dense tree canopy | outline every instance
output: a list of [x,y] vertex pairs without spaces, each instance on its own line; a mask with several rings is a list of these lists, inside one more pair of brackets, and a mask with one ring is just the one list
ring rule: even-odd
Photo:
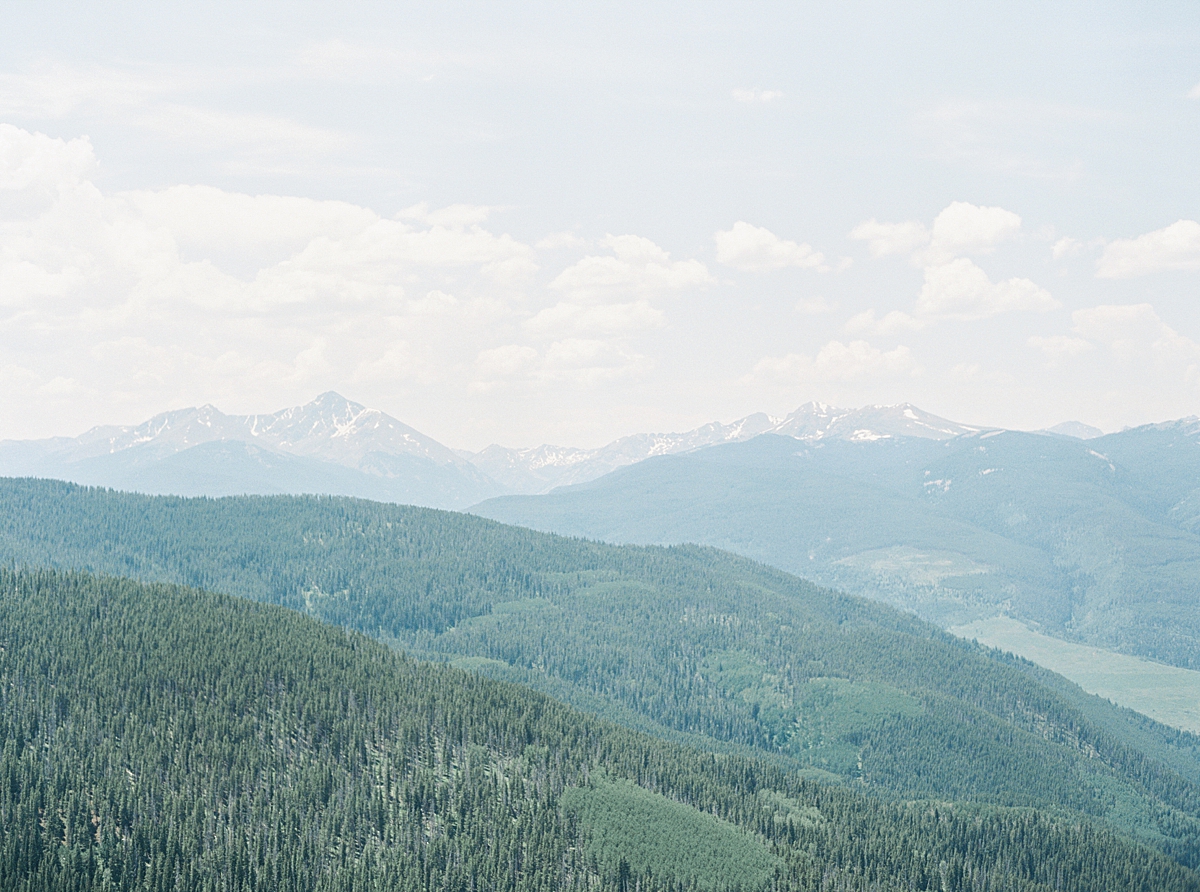
[[[262,890],[689,888],[1048,890],[1200,890],[1200,877],[1163,856],[1086,821],[1031,810],[929,803],[888,803],[810,781],[759,760],[704,754],[596,720],[523,688],[435,664],[416,662],[366,638],[281,609],[188,589],[72,574],[2,571],[0,575],[0,889],[50,892],[87,889]],[[682,837],[697,844],[668,860],[647,860],[655,841]]]

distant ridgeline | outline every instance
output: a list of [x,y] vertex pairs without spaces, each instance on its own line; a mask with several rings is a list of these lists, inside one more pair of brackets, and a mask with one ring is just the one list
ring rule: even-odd
[[586,484],[538,496],[510,496],[486,501],[471,511],[510,524],[621,543],[660,544],[695,542],[727,549],[826,584],[901,606],[946,627],[1004,613],[1036,624],[1050,634],[1200,670],[1200,420],[1192,419],[1134,429],[1088,440],[1009,431],[978,432],[941,440],[904,436],[859,442],[841,438],[802,443],[790,437],[768,436],[682,455],[653,458]]
[[[1085,821],[1034,810],[934,803],[890,803],[808,780],[759,760],[705,754],[589,717],[527,689],[435,664],[414,662],[377,642],[280,608],[189,589],[49,571],[0,571],[0,889],[27,892],[124,889],[154,892],[341,890],[765,890],[978,890],[982,892],[1196,892],[1198,875],[1148,847]],[[345,522],[354,523],[355,505],[327,506]]]
[[[1028,663],[1010,661],[885,606],[837,594],[735,556],[700,547],[616,547],[540,534],[465,515],[340,498],[244,497],[212,500],[130,495],[48,481],[0,480],[0,559],[22,566],[50,566],[190,585],[283,605],[384,640],[420,657],[444,661],[538,689],[587,712],[677,744],[755,760],[874,794],[880,800],[930,799],[993,806],[1044,808],[1114,828],[1193,868],[1200,864],[1200,740],[1111,705]],[[650,809],[642,795],[623,786],[616,773],[611,788],[569,796],[567,812],[582,820],[620,808]],[[604,852],[620,846],[620,833],[598,836]]]

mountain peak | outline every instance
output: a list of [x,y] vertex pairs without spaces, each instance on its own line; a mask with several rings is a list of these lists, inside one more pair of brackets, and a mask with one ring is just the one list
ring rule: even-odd
[[856,409],[844,409],[817,402],[809,402],[799,407],[771,431],[803,440],[818,440],[828,438],[866,441],[899,437],[915,437],[927,439],[947,439],[965,434],[978,432],[978,428],[960,424],[931,414],[907,402],[896,405],[871,405]]
[[307,404],[297,408],[315,407],[324,410],[340,411],[347,410],[358,412],[364,411],[366,407],[362,405],[347,399],[335,391],[330,390],[320,394]]

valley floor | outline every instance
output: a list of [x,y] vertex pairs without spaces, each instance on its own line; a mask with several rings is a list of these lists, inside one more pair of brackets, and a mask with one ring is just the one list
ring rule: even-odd
[[950,628],[952,634],[1012,653],[1068,678],[1086,691],[1106,698],[1117,704],[1140,712],[1162,723],[1200,734],[1200,672],[1167,665],[1105,649],[1070,642],[1042,634],[1011,617],[998,616]]

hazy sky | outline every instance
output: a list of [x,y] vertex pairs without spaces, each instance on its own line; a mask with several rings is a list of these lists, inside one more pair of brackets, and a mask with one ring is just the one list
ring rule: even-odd
[[635,431],[684,429],[757,411],[784,414],[812,398],[847,406],[907,401],[960,421],[1034,428],[1073,418],[1108,428],[1200,413],[1200,4],[922,3],[901,12],[894,3],[577,4],[324,4],[112,4],[0,3],[0,438],[76,434],[95,423],[134,423],[162,410],[210,402],[229,412],[273,411],[331,389],[396,416],[452,446],[595,444]]

